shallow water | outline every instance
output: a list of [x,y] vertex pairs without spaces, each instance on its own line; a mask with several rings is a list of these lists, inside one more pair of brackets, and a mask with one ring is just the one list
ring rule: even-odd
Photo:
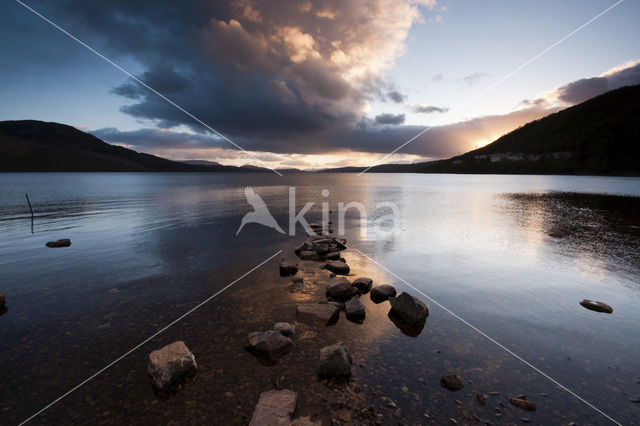
[[[288,278],[278,277],[277,264],[281,254],[33,420],[37,422],[160,423],[247,423],[260,392],[280,385],[300,392],[299,413],[321,416],[339,410],[326,383],[315,379],[313,367],[319,348],[340,339],[348,345],[357,363],[351,383],[361,388],[362,404],[373,406],[384,414],[384,423],[439,424],[452,417],[463,423],[474,423],[473,415],[499,424],[529,418],[533,424],[610,423],[606,417],[545,377],[541,371],[624,425],[640,421],[640,404],[631,401],[640,391],[640,178],[518,176],[297,174],[283,177],[259,174],[6,174],[0,175],[0,292],[6,293],[8,311],[0,317],[0,423],[19,423],[278,251],[293,261],[293,248],[304,238],[301,230],[291,237],[251,223],[235,236],[242,216],[249,211],[243,189],[250,185],[262,197],[281,226],[287,230],[289,186],[295,186],[298,210],[307,201],[315,202],[308,221],[320,221],[320,203],[328,202],[335,214],[337,203],[358,201],[368,208],[368,221],[349,210],[346,229],[349,248],[344,254],[352,269],[352,278],[364,275],[420,297],[431,309],[427,324],[417,337],[406,336],[387,317],[388,303],[373,305],[365,295],[367,318],[361,326],[342,319],[310,340],[296,341],[295,349],[274,366],[265,366],[242,348],[248,332],[270,328],[275,321],[295,321],[295,302],[321,299],[330,275],[315,262],[302,262],[305,289],[293,289]],[[167,401],[154,397],[145,373],[147,352],[179,339],[186,341],[201,366],[195,380]],[[401,223],[397,233],[385,237],[375,234],[376,204],[389,200],[399,206]],[[612,316],[586,310],[577,303],[584,298],[602,300],[615,308]],[[452,394],[438,385],[441,374],[456,373],[466,386]],[[535,413],[511,407],[507,398],[523,393],[539,407]],[[45,249],[45,241],[70,237],[71,248]],[[28,193],[36,213],[32,224],[23,193]],[[382,395],[394,400],[399,409],[390,411],[380,401]],[[489,394],[485,407],[476,403],[473,392]],[[235,395],[231,401],[222,394],[229,391]],[[532,364],[524,364],[506,349]]]

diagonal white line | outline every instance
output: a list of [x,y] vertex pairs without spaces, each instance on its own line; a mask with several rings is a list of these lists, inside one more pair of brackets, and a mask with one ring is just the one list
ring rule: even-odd
[[[536,55],[505,75],[497,81],[472,97],[456,108],[450,111],[451,113],[460,111],[480,97],[496,87],[519,71],[557,46],[602,16],[610,11],[625,0],[618,0],[618,1],[565,36],[540,52]],[[364,170],[357,174],[357,177],[365,173],[369,170],[382,162],[390,156],[433,128],[435,126],[428,126],[416,135],[409,139]]]
[[122,355],[65,393],[28,418],[21,422],[19,425],[23,425],[30,421],[87,383],[135,351],[148,342],[198,309],[232,286],[275,257],[284,251],[280,250],[232,282],[182,315]]
[[93,48],[76,37],[20,0],[14,0],[18,3],[51,25],[114,67],[141,85],[167,102],[219,137],[228,142],[238,149],[242,151],[255,160],[259,162],[272,171],[282,177],[282,174],[269,166],[263,161],[256,157],[252,154],[221,133],[210,126],[177,104],[173,101],[150,86],[114,62],[97,51]]
[[523,358],[478,328],[474,325],[441,304],[405,280],[358,249],[354,249],[359,253],[395,277],[450,314],[475,331],[507,352],[514,357],[534,370],[550,381],[575,397],[617,425],[622,426],[622,424],[565,386]]

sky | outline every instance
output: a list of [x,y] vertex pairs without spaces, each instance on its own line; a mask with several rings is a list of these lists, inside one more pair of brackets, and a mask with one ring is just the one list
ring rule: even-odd
[[[640,83],[640,2],[626,0],[564,40],[566,36],[614,4],[617,0],[517,1],[394,0],[314,1],[248,0],[215,1],[59,0],[24,0],[28,5],[196,117],[200,122],[146,88],[14,0],[0,4],[0,120],[33,119],[65,123],[91,133],[108,142],[177,160],[200,159],[235,165],[247,164],[281,168],[316,168],[416,162],[453,156],[486,144],[518,126],[617,87]],[[389,153],[422,132],[420,136],[388,157]]]

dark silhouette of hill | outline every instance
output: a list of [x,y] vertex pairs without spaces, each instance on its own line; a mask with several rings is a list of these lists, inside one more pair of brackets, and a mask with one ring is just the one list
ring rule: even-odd
[[237,167],[214,164],[190,164],[172,161],[152,155],[138,152],[122,147],[111,145],[94,136],[67,125],[33,120],[0,121],[0,172],[25,172],[38,171],[42,172],[95,171],[174,172],[245,172],[268,171],[268,169]]
[[619,88],[598,96],[579,104],[531,122],[501,137],[487,146],[447,160],[423,165],[421,172],[470,173],[504,173],[630,175],[640,175],[640,85]]

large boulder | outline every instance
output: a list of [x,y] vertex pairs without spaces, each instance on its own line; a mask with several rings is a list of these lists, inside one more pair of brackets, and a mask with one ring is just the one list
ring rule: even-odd
[[327,303],[298,303],[296,306],[297,321],[311,325],[330,325],[338,321],[340,309],[336,305]]
[[59,239],[61,240],[54,241],[50,241],[45,244],[46,246],[47,247],[51,248],[68,247],[71,245],[71,241],[68,239]]
[[349,274],[350,270],[350,268],[347,264],[343,262],[338,260],[339,261],[331,261],[327,262],[325,268],[332,272],[339,275],[345,275]]
[[337,251],[333,251],[323,256],[327,260],[339,260],[341,257],[339,252]]
[[327,297],[334,299],[342,300],[346,300],[350,298],[357,292],[356,288],[352,286],[351,282],[345,277],[341,277],[330,284],[326,288],[326,293]]
[[194,356],[182,341],[176,341],[158,350],[151,352],[148,357],[147,371],[155,387],[162,390],[167,388],[179,379],[183,377],[194,373],[197,369],[196,361]]
[[290,351],[293,346],[293,342],[290,338],[283,335],[280,331],[274,330],[270,330],[262,332],[257,332],[249,333],[248,338],[249,345],[248,349],[254,353],[270,360],[276,359]]
[[358,290],[364,294],[370,291],[372,287],[373,280],[369,278],[365,277],[360,277],[353,281],[352,285],[356,287]]
[[316,368],[316,372],[319,377],[344,377],[352,375],[351,369],[353,361],[345,346],[342,342],[337,342],[339,343],[322,348],[320,352],[320,358]]
[[598,312],[606,313],[610,314],[613,313],[613,308],[607,304],[603,302],[585,299],[580,302],[580,304],[587,309]]
[[284,259],[283,259],[279,267],[280,276],[287,276],[294,275],[296,274],[298,270],[298,266],[294,263],[290,262],[288,262]]
[[397,297],[393,297],[389,299],[391,306],[391,313],[395,314],[411,325],[417,326],[422,325],[425,323],[429,313],[427,306],[421,301],[405,292],[403,292]]
[[370,295],[371,300],[375,303],[380,303],[396,295],[396,290],[393,286],[389,285],[381,285],[372,289]]
[[366,316],[366,311],[365,307],[357,294],[350,299],[345,302],[345,310],[347,319],[354,322],[363,322]]
[[517,396],[519,397],[514,397],[509,399],[509,402],[514,406],[522,409],[528,411],[536,411],[536,407],[535,403],[532,402],[527,400],[525,396]]
[[249,425],[254,426],[291,425],[293,416],[296,408],[298,396],[297,393],[291,390],[270,390],[265,392],[261,393],[253,415]]
[[278,331],[282,334],[287,337],[292,338],[295,336],[296,329],[295,325],[285,322],[279,322],[274,325],[274,330]]

